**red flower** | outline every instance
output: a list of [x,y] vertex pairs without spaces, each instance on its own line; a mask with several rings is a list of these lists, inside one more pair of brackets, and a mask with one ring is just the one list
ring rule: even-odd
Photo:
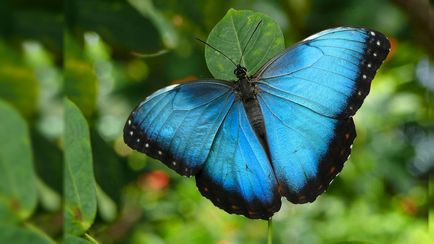
[[156,171],[155,171],[143,174],[139,177],[138,182],[139,186],[143,189],[147,189],[160,190],[164,189],[168,186],[169,182],[169,178],[167,174],[163,171],[158,170]]

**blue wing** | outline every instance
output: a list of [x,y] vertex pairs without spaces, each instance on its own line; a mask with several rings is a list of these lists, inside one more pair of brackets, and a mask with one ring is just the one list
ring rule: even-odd
[[209,156],[202,169],[196,177],[197,186],[201,193],[208,198],[217,206],[225,210],[230,213],[242,214],[250,218],[258,218],[267,219],[280,209],[280,195],[278,191],[278,185],[273,172],[270,162],[264,149],[250,124],[242,103],[240,100],[236,100],[224,121],[216,137]]
[[196,174],[206,160],[215,137],[234,100],[234,94],[231,87],[228,83],[217,81],[197,81],[180,85],[175,85],[164,88],[152,94],[131,113],[124,128],[124,141],[132,148],[159,160],[182,175],[190,176]]
[[242,214],[250,218],[261,218],[266,219],[280,209],[280,196],[271,165],[263,148],[250,124],[240,99],[233,91],[231,86],[224,82],[210,81],[198,81],[181,85],[167,87],[154,93],[138,106],[129,117],[124,129],[124,141],[132,148],[160,160],[168,166],[183,175],[195,175],[198,188],[202,194],[211,200],[214,204],[230,213]]
[[364,99],[369,92],[371,82],[377,70],[387,55],[391,44],[381,33],[365,29],[349,28],[337,28],[324,31],[308,38],[294,47],[287,50],[264,66],[255,77],[255,81],[259,89],[258,98],[264,119],[267,141],[274,170],[281,189],[281,194],[293,203],[302,203],[312,201],[327,188],[331,181],[341,170],[350,153],[352,143],[356,135],[353,121],[351,117],[361,105]]
[[292,202],[297,203],[311,202],[326,189],[331,181],[341,170],[351,151],[351,146],[356,135],[352,118],[341,120],[325,117],[300,105],[266,92],[261,92],[258,97],[265,123],[266,135],[274,170],[279,183],[282,195]]
[[371,82],[375,75],[377,70],[389,52],[390,44],[386,37],[381,33],[366,29],[342,27],[326,30],[308,38],[294,47],[287,50],[279,56],[272,60],[261,69],[256,76],[262,85],[262,89],[277,96],[281,96],[323,115],[335,118],[347,118],[355,114],[369,92]]

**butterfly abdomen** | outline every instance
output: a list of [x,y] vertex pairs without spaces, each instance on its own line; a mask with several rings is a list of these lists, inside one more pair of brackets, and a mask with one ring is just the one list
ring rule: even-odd
[[265,131],[265,127],[263,117],[260,109],[259,104],[257,99],[253,99],[243,103],[250,123],[257,135],[261,138],[263,138]]
[[255,132],[261,140],[264,139],[265,132],[265,128],[264,121],[261,111],[260,106],[255,93],[255,85],[250,82],[248,78],[243,78],[238,81],[239,96],[240,95],[245,110],[250,123],[253,128]]

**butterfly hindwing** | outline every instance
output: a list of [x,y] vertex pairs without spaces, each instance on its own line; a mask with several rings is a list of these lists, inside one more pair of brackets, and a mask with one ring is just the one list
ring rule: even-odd
[[218,130],[235,98],[230,85],[219,81],[196,81],[185,84],[169,86],[158,91],[151,95],[132,112],[124,128],[124,141],[132,148],[159,160],[182,175],[192,176],[201,168],[207,157]]
[[255,77],[258,90],[258,98],[264,120],[268,146],[276,176],[281,188],[282,195],[292,202],[297,203],[311,202],[320,194],[325,191],[330,183],[341,170],[351,151],[351,146],[356,135],[354,124],[351,117],[361,105],[364,99],[369,92],[371,82],[378,68],[386,57],[390,47],[389,41],[380,33],[366,29],[356,28],[337,28],[324,31],[308,38],[294,47],[287,50],[264,66]]
[[250,124],[242,103],[238,100],[233,105],[223,123],[216,137],[209,156],[202,169],[196,177],[197,186],[201,193],[208,198],[217,206],[230,213],[242,214],[250,218],[258,218],[267,219],[280,209],[280,195],[278,192],[278,186],[272,168],[265,151]]
[[290,101],[262,91],[258,96],[265,123],[267,140],[272,160],[273,168],[281,188],[281,194],[290,201],[296,203],[312,202],[326,189],[331,181],[341,170],[351,151],[350,147],[356,135],[352,118],[341,120],[325,117]]

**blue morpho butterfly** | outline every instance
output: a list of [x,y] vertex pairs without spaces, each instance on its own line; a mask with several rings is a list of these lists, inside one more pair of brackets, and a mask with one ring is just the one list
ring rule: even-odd
[[216,205],[229,213],[240,214],[252,219],[268,219],[280,209],[282,195],[293,203],[312,202],[325,190],[340,171],[350,154],[353,141],[356,136],[355,127],[352,117],[360,107],[370,90],[371,81],[390,50],[390,43],[383,34],[369,29],[340,27],[326,30],[309,37],[270,60],[255,75],[249,77],[245,68],[238,64],[234,71],[238,80],[232,82],[210,79],[193,81],[183,84],[169,86],[157,91],[145,99],[130,115],[124,128],[124,141],[132,148],[159,160],[180,174],[186,176],[195,176],[198,190]]

